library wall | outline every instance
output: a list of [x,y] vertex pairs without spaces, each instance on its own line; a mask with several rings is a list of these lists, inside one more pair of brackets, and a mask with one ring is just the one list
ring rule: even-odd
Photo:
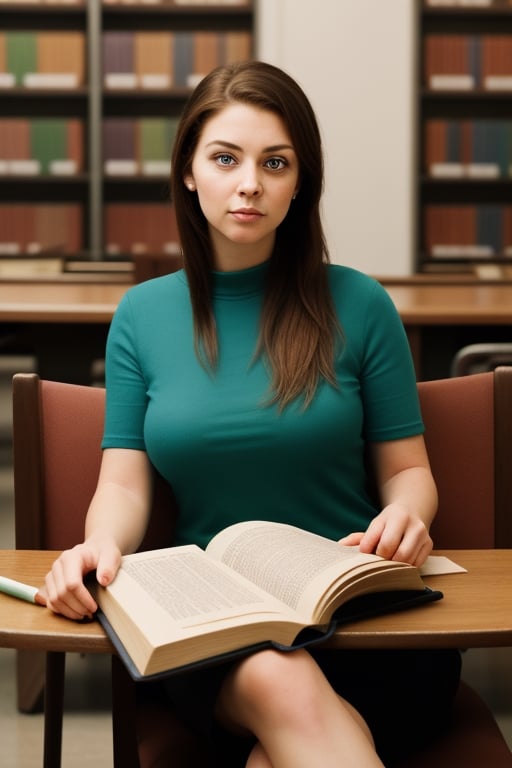
[[332,259],[377,275],[405,275],[414,271],[414,236],[415,182],[414,178],[415,92],[415,0],[318,0],[314,3],[291,0],[259,0],[257,23],[258,52],[260,57],[284,68],[301,83],[311,99],[319,117],[326,148],[326,189],[324,203],[325,221]]

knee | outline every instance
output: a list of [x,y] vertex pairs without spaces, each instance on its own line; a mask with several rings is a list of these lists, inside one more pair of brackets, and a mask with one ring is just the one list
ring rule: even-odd
[[241,708],[257,718],[269,718],[275,721],[308,721],[310,725],[319,715],[321,708],[321,695],[326,693],[324,688],[330,687],[312,657],[302,650],[289,654],[270,650],[258,653],[241,662],[233,672],[229,684],[229,693]]

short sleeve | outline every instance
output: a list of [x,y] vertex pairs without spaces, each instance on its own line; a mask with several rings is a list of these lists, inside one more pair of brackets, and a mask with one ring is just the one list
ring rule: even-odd
[[408,340],[400,317],[391,299],[385,290],[379,283],[375,282],[367,308],[364,335],[364,354],[362,364],[361,383],[365,420],[364,430],[366,439],[370,441],[382,441],[401,438],[420,434],[424,431],[419,402],[414,368]]
[[136,333],[137,324],[129,292],[123,298],[114,315],[108,335],[106,351],[106,379],[107,391],[104,434],[102,444],[102,448],[118,447],[145,450],[144,434],[144,423],[147,406],[147,389],[140,363],[140,351]]

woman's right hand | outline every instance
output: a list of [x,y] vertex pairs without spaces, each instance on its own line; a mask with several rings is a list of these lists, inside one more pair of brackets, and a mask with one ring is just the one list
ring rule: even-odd
[[121,561],[121,552],[112,539],[97,541],[91,538],[69,550],[65,550],[55,561],[45,579],[45,586],[39,591],[39,595],[50,610],[75,620],[91,618],[97,609],[97,604],[84,583],[84,579],[86,575],[96,570],[96,579],[100,585],[107,586],[114,578],[119,568]]

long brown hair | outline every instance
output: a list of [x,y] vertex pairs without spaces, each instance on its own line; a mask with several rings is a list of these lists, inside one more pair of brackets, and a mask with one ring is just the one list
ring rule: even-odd
[[201,81],[186,104],[176,135],[172,156],[171,190],[184,257],[184,265],[190,288],[195,328],[196,351],[214,369],[219,351],[211,300],[210,273],[214,266],[207,222],[200,208],[197,195],[186,189],[183,178],[191,171],[192,160],[205,122],[230,104],[239,102],[268,110],[281,117],[288,131],[298,158],[300,191],[276,233],[275,247],[270,261],[256,354],[263,355],[271,372],[271,402],[277,402],[283,408],[298,397],[303,396],[305,406],[309,405],[321,378],[335,386],[334,357],[340,331],[329,290],[325,265],[329,259],[319,211],[320,200],[323,189],[323,157],[320,132],[312,107],[299,85],[281,69],[263,62],[253,61],[216,68]]

